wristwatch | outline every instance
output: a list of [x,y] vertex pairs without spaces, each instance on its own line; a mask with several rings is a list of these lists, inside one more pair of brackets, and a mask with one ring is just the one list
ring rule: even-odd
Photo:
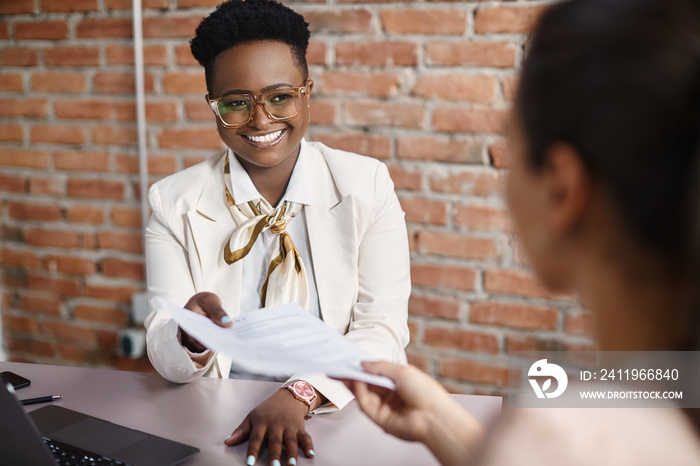
[[307,382],[301,380],[297,380],[290,385],[286,387],[292,394],[295,398],[303,402],[308,406],[310,412],[313,401],[317,398],[316,390]]

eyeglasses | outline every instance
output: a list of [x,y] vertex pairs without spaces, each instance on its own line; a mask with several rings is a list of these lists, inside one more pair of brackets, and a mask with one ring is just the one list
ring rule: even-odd
[[269,118],[275,121],[284,121],[296,117],[302,107],[302,98],[308,94],[307,88],[308,82],[304,86],[299,87],[280,88],[269,91],[253,94],[249,93],[241,94],[232,94],[216,99],[212,99],[207,95],[206,100],[223,125],[230,128],[243,126],[250,122],[253,117],[255,105],[260,104]]

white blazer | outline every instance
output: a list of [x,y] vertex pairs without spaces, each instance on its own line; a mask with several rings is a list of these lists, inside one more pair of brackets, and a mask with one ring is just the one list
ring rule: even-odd
[[[302,140],[301,149],[308,158],[313,186],[313,204],[304,207],[321,315],[325,323],[378,358],[401,363],[406,362],[405,347],[409,340],[407,309],[410,292],[409,250],[405,219],[386,166],[377,160]],[[163,377],[177,383],[187,383],[204,375],[227,378],[230,371],[231,358],[223,353],[210,358],[202,366],[194,363],[178,339],[178,325],[168,314],[154,305],[155,296],[182,307],[194,294],[207,290],[221,297],[223,309],[233,318],[239,314],[242,266],[240,262],[229,265],[223,260],[223,248],[236,227],[225,201],[223,171],[225,152],[159,181],[150,188],[149,197],[152,214],[146,232],[146,257],[148,290],[151,313],[146,320],[148,353],[151,363]],[[342,384],[317,374],[294,374],[290,380],[303,379],[312,384],[338,408],[342,408],[353,397]]]

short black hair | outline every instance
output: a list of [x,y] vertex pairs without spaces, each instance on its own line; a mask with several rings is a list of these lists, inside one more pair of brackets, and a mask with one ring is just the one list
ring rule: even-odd
[[299,67],[305,80],[308,76],[308,67],[306,57],[310,34],[308,24],[300,14],[274,0],[228,0],[220,5],[200,23],[195,32],[195,36],[190,42],[191,51],[195,59],[204,67],[207,87],[211,91],[215,60],[218,55],[233,47],[244,43],[269,40],[282,42],[290,46],[293,56]]

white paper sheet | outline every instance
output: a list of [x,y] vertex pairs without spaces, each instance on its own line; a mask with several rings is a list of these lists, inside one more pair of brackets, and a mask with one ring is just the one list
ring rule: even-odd
[[233,319],[233,325],[226,328],[217,325],[207,318],[156,297],[156,303],[170,314],[184,331],[210,349],[232,356],[235,366],[252,373],[276,377],[288,377],[297,372],[323,373],[331,377],[354,379],[393,389],[394,383],[386,377],[368,374],[362,370],[361,361],[377,360],[360,347],[334,331],[319,319],[313,316],[297,303],[251,311]]

